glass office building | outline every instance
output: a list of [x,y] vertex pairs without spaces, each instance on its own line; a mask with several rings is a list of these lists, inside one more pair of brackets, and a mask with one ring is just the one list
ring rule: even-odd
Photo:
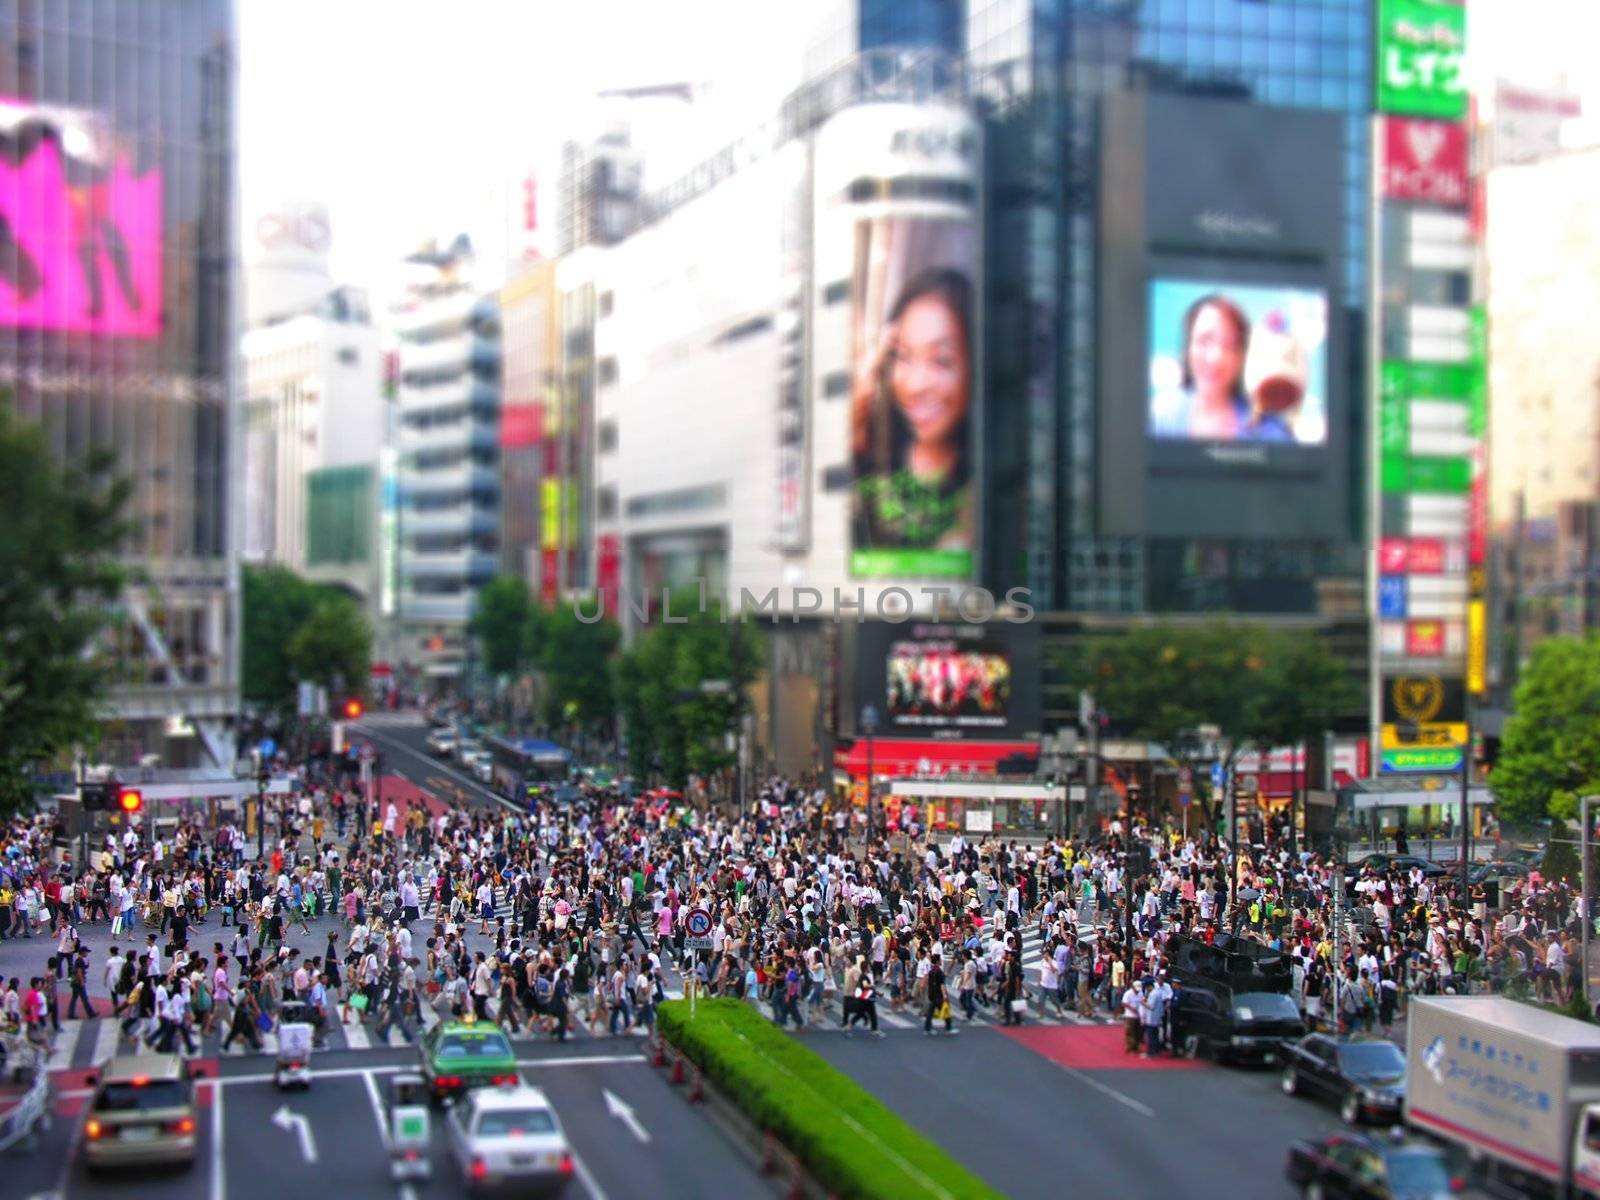
[[4,0],[0,10],[0,263],[0,386],[19,415],[44,423],[55,451],[68,458],[94,447],[112,447],[133,488],[126,555],[141,578],[125,599],[126,621],[114,632],[121,665],[105,759],[125,762],[153,752],[174,766],[233,761],[228,722],[238,711],[237,570],[233,506],[236,327],[235,13],[231,0]]
[[[1372,50],[1369,0],[969,0],[967,46],[970,85],[990,115],[988,290],[990,381],[988,571],[993,586],[1031,585],[1047,607],[1076,614],[1225,611],[1359,617],[1362,609],[1361,519],[1367,223],[1370,199],[1367,135]],[[1324,410],[1323,450],[1337,459],[1339,522],[1299,534],[1290,526],[1240,537],[1186,532],[1150,504],[1142,530],[1108,518],[1107,475],[1125,468],[1108,449],[1102,422],[1115,383],[1106,363],[1107,320],[1120,319],[1103,294],[1108,213],[1106,115],[1111,96],[1131,94],[1178,96],[1189,107],[1220,103],[1335,114],[1337,209],[1323,292],[1332,311],[1326,392],[1341,399]],[[1182,153],[1152,169],[1148,192],[1183,193],[1196,165]],[[1215,247],[1181,265],[1150,268],[1190,277],[1216,267]],[[1260,137],[1258,155],[1271,156],[1275,138]],[[1159,231],[1150,238],[1152,253],[1167,248]],[[1233,145],[1223,152],[1248,156],[1249,147]],[[1233,220],[1233,213],[1210,213],[1213,222]],[[1173,465],[1157,462],[1150,469],[1173,474]]]

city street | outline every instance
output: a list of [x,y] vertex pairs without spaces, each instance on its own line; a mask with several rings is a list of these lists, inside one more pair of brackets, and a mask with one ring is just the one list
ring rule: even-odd
[[[463,1192],[445,1147],[441,1113],[433,1121],[433,1182],[397,1188],[388,1178],[384,1106],[390,1075],[414,1064],[414,1056],[393,1049],[375,1048],[366,1052],[332,1054],[315,1061],[316,1076],[309,1091],[278,1092],[259,1061],[224,1062],[221,1081],[200,1085],[200,1148],[196,1165],[187,1171],[156,1170],[91,1179],[70,1157],[83,1097],[77,1089],[66,1090],[58,1104],[60,1118],[37,1151],[8,1156],[7,1196],[124,1196],[158,1187],[162,1196],[217,1200],[262,1200],[317,1191],[351,1197],[453,1196]],[[755,1195],[768,1187],[751,1165],[634,1050],[599,1055],[546,1046],[521,1058],[522,1079],[545,1090],[563,1123],[574,1150],[576,1180],[569,1194],[589,1197]],[[291,1117],[305,1116],[309,1135],[303,1145],[290,1120],[281,1127],[272,1118],[285,1108]],[[613,1105],[628,1107],[632,1123],[612,1114]]]

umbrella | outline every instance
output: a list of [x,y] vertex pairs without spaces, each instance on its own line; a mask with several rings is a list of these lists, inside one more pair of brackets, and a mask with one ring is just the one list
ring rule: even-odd
[[1259,898],[1262,894],[1260,890],[1254,887],[1246,887],[1239,890],[1239,896],[1241,900],[1247,901],[1251,901]]

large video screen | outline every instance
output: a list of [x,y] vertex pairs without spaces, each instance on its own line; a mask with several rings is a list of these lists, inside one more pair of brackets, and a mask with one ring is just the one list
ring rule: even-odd
[[1155,278],[1149,284],[1149,360],[1148,433],[1155,439],[1215,443],[1271,443],[1322,446],[1328,439],[1328,294],[1304,287],[1233,283],[1228,281]]
[[858,221],[855,225],[852,420],[851,575],[870,578],[903,577],[969,578],[972,572],[977,532],[977,472],[974,464],[977,379],[974,360],[976,234],[971,220],[885,217]]
[[991,648],[974,646],[954,640],[926,641],[898,641],[890,644],[887,667],[887,705],[890,725],[901,728],[999,730],[1008,724],[1012,678],[1010,657]]
[[51,329],[140,338],[158,337],[162,329],[162,176],[158,167],[135,172],[132,151],[98,113],[0,98],[0,325]]

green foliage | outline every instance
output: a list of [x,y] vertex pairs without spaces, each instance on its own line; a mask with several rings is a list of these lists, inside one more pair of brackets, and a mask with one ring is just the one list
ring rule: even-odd
[[1160,624],[1136,628],[1087,643],[1064,665],[1075,686],[1088,689],[1125,734],[1160,744],[1176,762],[1198,762],[1206,751],[1201,726],[1214,726],[1232,756],[1248,748],[1290,746],[1320,736],[1338,716],[1360,710],[1361,691],[1351,674],[1313,631],[1276,631],[1260,625],[1216,622],[1193,625]]
[[1547,815],[1576,816],[1578,797],[1600,791],[1600,636],[1592,635],[1584,639],[1550,638],[1537,645],[1513,697],[1514,715],[1507,721],[1493,778],[1498,814],[1504,822],[1533,822]]
[[660,1031],[704,1071],[760,1129],[772,1131],[829,1193],[847,1200],[897,1200],[914,1195],[953,1198],[997,1197],[993,1190],[849,1078],[798,1041],[781,1032],[751,1006],[735,998],[700,1001],[692,1021],[686,1000],[663,1003],[658,1016]]
[[0,814],[16,811],[30,802],[29,778],[35,768],[94,736],[100,703],[112,665],[94,643],[111,622],[111,607],[126,580],[114,554],[126,530],[121,516],[130,491],[126,481],[113,477],[113,455],[96,452],[80,462],[59,465],[41,428],[18,422],[7,406],[0,404],[0,593]]
[[331,686],[338,675],[347,691],[362,692],[367,687],[373,635],[358,606],[342,592],[307,581],[286,567],[246,567],[243,571],[242,689],[244,698],[271,710],[286,712],[294,707],[298,679]]
[[[323,597],[291,637],[287,649],[291,668],[300,679],[348,694],[364,694],[371,672],[372,631],[359,606],[347,596],[334,594]],[[340,697],[330,696],[331,702],[337,703]]]
[[488,673],[495,676],[520,674],[534,657],[529,642],[529,620],[533,607],[527,585],[520,577],[506,575],[495,578],[479,592],[468,632],[478,638],[482,648],[482,662]]
[[[764,662],[765,641],[759,630],[737,620],[722,621],[720,606],[713,602],[701,613],[695,593],[673,594],[667,611],[689,615],[680,623],[677,616],[645,630],[617,665],[614,678],[618,704],[628,726],[630,760],[642,771],[659,759],[662,775],[675,787],[683,787],[690,774],[708,775],[733,765],[734,755],[727,745],[727,735],[736,729],[745,691]],[[701,686],[711,681],[727,681],[728,689],[708,694]]]
[[[591,623],[579,619],[577,608],[587,615],[598,611],[597,602],[590,599],[574,606],[563,605],[542,615],[537,628],[539,651],[536,661],[547,682],[546,703],[547,719],[551,725],[572,725],[589,730],[610,726],[616,711],[615,694],[609,665],[622,638],[617,622],[607,616]],[[531,623],[524,619],[525,631]]]
[[1562,880],[1575,883],[1581,879],[1581,857],[1575,845],[1575,835],[1569,831],[1560,819],[1551,821],[1549,839],[1541,866],[1541,872],[1548,880]]

